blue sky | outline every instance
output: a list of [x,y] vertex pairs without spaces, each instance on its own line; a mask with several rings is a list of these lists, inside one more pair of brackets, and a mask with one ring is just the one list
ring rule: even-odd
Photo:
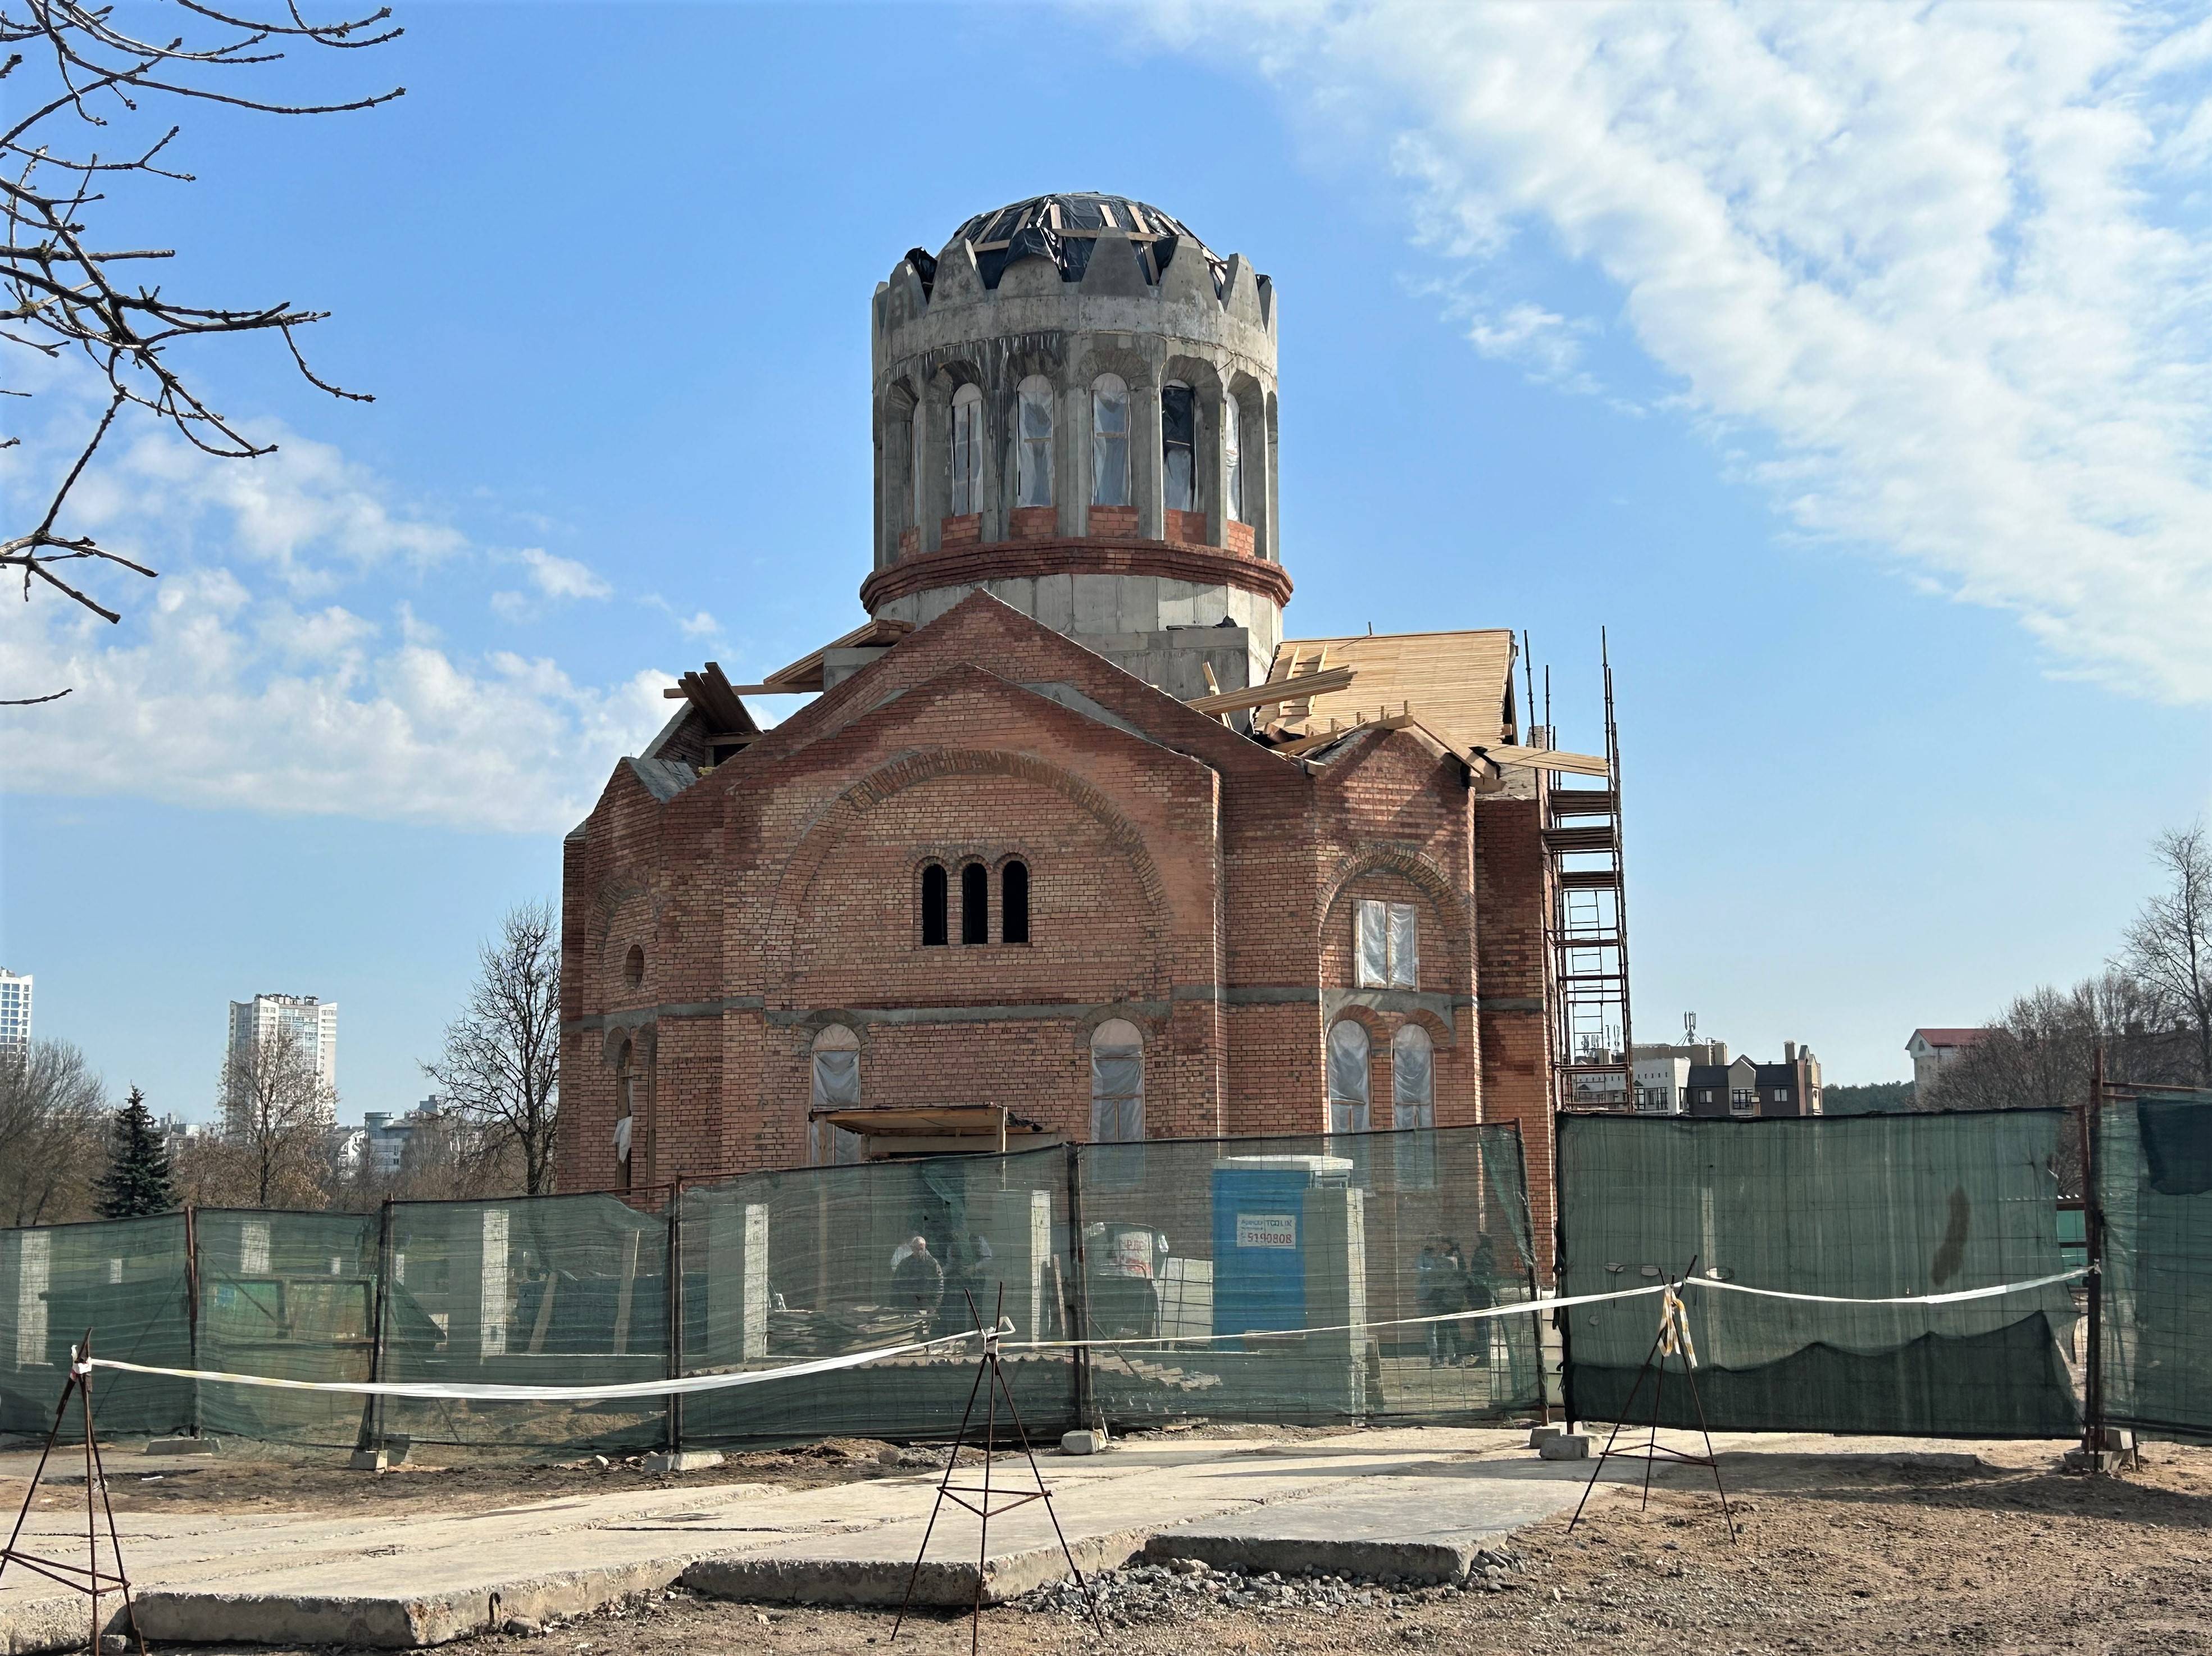
[[[1103,188],[1152,200],[1273,277],[1280,296],[1284,542],[1293,633],[1510,624],[1549,662],[1565,742],[1595,746],[1598,628],[1608,627],[1621,702],[1638,1033],[1657,1038],[1694,1008],[1703,1029],[1756,1052],[1809,1041],[1836,1081],[1899,1078],[1911,1027],[1977,1020],[2027,987],[2094,971],[2151,884],[2147,842],[2212,803],[2212,26],[2203,11],[1860,8],[507,6],[403,4],[398,46],[301,66],[300,86],[409,90],[378,112],[304,123],[195,111],[180,143],[199,181],[127,198],[132,245],[179,245],[173,289],[312,302],[335,314],[310,335],[317,369],[378,399],[334,405],[252,344],[204,353],[218,404],[284,445],[252,466],[192,461],[142,425],[102,463],[86,519],[164,572],[101,582],[123,624],[84,624],[46,599],[0,607],[0,695],[77,684],[58,707],[0,715],[0,964],[39,975],[38,1024],[167,1111],[210,1112],[226,1000],[272,989],[338,999],[344,1113],[404,1106],[502,910],[557,891],[559,837],[659,718],[659,685],[708,655],[747,680],[857,624],[869,528],[866,304],[897,257],[981,209],[1052,188]],[[17,511],[82,409],[80,385],[33,372],[41,393],[0,476]]]

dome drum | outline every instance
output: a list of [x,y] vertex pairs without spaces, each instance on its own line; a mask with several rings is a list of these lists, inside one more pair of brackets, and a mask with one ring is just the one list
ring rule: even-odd
[[[873,610],[895,588],[921,619],[1007,562],[1007,580],[1038,562],[1035,543],[1052,543],[1061,563],[1081,573],[1117,581],[1118,554],[1085,559],[1085,548],[1188,548],[1171,584],[1178,594],[1146,624],[1112,630],[1144,636],[1136,654],[1155,661],[1161,639],[1193,624],[1181,619],[1193,588],[1208,612],[1194,624],[1243,626],[1250,617],[1252,657],[1261,663],[1279,632],[1273,286],[1240,256],[1218,257],[1179,222],[1158,210],[1119,196],[1045,196],[975,216],[935,256],[912,250],[878,289],[874,301],[873,400],[878,496],[874,574],[862,595]],[[1152,588],[1140,586],[1110,606],[1118,618],[1144,622]],[[1066,628],[1095,648],[1105,640],[1076,617]],[[940,587],[931,573],[953,553],[964,580],[944,562]]]

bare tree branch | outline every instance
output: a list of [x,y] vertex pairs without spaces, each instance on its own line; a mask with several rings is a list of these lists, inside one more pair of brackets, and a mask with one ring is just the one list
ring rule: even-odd
[[[294,46],[353,50],[385,44],[399,35],[387,6],[362,16],[312,21],[289,0],[280,17],[245,16],[189,0],[166,0],[185,16],[186,28],[167,39],[143,39],[119,26],[115,8],[68,0],[0,0],[0,46],[22,46],[0,63],[0,80],[19,93],[22,78],[44,73],[48,86],[9,103],[31,106],[0,133],[0,340],[50,360],[78,354],[108,387],[107,407],[30,528],[0,535],[0,569],[21,568],[27,601],[35,579],[112,623],[121,616],[55,569],[75,561],[112,564],[149,578],[155,572],[102,545],[95,537],[59,527],[88,465],[126,406],[145,411],[210,456],[246,460],[270,453],[208,405],[168,356],[175,344],[222,335],[276,332],[308,384],[345,400],[372,401],[314,373],[295,334],[328,314],[284,302],[246,306],[184,304],[112,267],[173,256],[174,250],[90,244],[85,213],[107,199],[92,186],[107,173],[142,174],[187,183],[193,175],[155,164],[180,129],[173,124],[149,144],[117,157],[83,144],[111,124],[141,116],[149,100],[173,98],[278,115],[320,115],[371,108],[404,94],[404,87],[337,102],[285,102],[240,88],[222,73],[277,64]],[[58,698],[58,692],[4,703],[26,706]]]
[[558,919],[550,904],[536,903],[514,909],[504,918],[500,935],[480,948],[479,973],[462,1014],[447,1026],[441,1057],[421,1067],[438,1086],[447,1107],[498,1140],[508,1141],[521,1155],[526,1194],[547,1194],[553,1189],[555,1137],[557,1120],[560,1018],[560,945]]

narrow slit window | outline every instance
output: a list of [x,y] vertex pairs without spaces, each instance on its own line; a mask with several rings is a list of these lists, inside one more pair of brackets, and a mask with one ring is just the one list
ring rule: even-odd
[[924,946],[944,946],[949,943],[948,913],[948,874],[943,865],[933,863],[923,868],[921,885],[921,911],[922,942]]
[[1127,384],[1116,374],[1100,375],[1092,387],[1093,472],[1092,504],[1103,507],[1121,507],[1130,505],[1132,497],[1129,472],[1130,410]]
[[1050,381],[1038,374],[1024,379],[1018,389],[1017,507],[1045,507],[1053,504],[1054,395]]
[[982,864],[970,862],[962,868],[962,941],[963,945],[981,945],[988,942],[988,874]]
[[952,399],[951,514],[957,516],[981,512],[982,501],[983,403],[981,389],[972,383],[961,386]]
[[1195,508],[1195,403],[1191,387],[1179,382],[1171,382],[1162,387],[1163,477],[1164,504],[1170,509],[1191,510]]
[[1008,944],[1027,944],[1030,940],[1030,875],[1025,862],[1017,860],[1009,861],[1002,871],[1001,923],[1002,941]]

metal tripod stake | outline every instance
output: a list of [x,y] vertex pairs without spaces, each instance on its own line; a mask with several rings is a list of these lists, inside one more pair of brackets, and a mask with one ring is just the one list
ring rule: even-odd
[[[971,1294],[964,1296],[984,1344],[974,1385],[951,1452],[890,1637],[895,1641],[908,1609],[935,1525],[947,1500],[976,1515],[980,1522],[975,1595],[971,1612],[971,1656],[978,1646],[991,1517],[1032,1501],[1042,1501],[1072,1574],[1083,1592],[1094,1623],[1103,1636],[1105,1630],[1094,1594],[1073,1556],[1016,1407],[1003,1366],[999,1342],[1008,1327],[1003,1318],[1004,1285],[1000,1285],[993,1325],[984,1329]],[[1032,1490],[992,1488],[992,1458],[995,1447],[997,1406],[1001,1397],[1034,1482]],[[979,1395],[987,1402],[983,1444],[981,1485],[956,1484],[960,1454]]]
[[[1695,1381],[1695,1357],[1687,1346],[1686,1323],[1681,1325],[1685,1374],[1705,1447],[1702,1457],[1658,1442],[1664,1379],[1664,1355],[1675,1348],[1669,1336],[1675,1331],[1682,1277],[1671,1279],[1660,1329],[1607,1439],[1567,1528],[1571,1535],[1609,1458],[1644,1461],[1644,1486],[1639,1511],[1647,1510],[1653,1464],[1663,1457],[1671,1464],[1706,1468],[1711,1470],[1732,1544],[1737,1538],[1732,1514]],[[1654,1401],[1646,1444],[1638,1447],[1615,1449],[1623,1425],[1627,1424],[1647,1375],[1654,1379]],[[1698,1260],[1693,1257],[1685,1276],[1695,1273]]]
[[[6,1546],[0,1549],[0,1578],[12,1562],[90,1597],[90,1650],[97,1653],[102,1635],[100,1600],[105,1592],[119,1592],[140,1656],[145,1656],[145,1641],[136,1617],[94,1429],[91,1381],[92,1333],[88,1330],[81,1345],[71,1349],[69,1375],[58,1404],[55,1418]],[[25,1551],[19,1544],[27,1516],[68,1412],[72,1394],[81,1397],[84,1434],[87,1495],[87,1562],[81,1565]],[[112,1573],[100,1568],[97,1549],[98,1519],[104,1512],[114,1564]]]

